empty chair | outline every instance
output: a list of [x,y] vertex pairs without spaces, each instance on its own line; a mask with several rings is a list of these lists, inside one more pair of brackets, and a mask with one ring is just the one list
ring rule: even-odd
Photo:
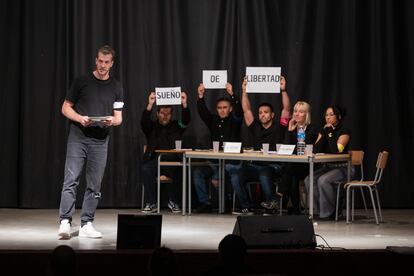
[[[360,169],[360,178],[359,182],[364,181],[364,172],[363,165],[364,151],[358,150],[354,150],[349,152],[351,156],[351,162],[352,166],[361,168]],[[336,208],[335,219],[337,222],[338,218],[338,214],[339,206],[342,211],[342,203],[340,207],[339,200],[340,198],[341,187],[347,183],[347,181],[342,181],[340,182],[336,182],[334,183],[338,185],[337,191]],[[363,203],[366,211],[367,211],[367,207],[365,198],[362,187],[360,187],[362,199],[363,199]]]
[[[381,220],[382,223],[382,216],[379,195],[377,187],[381,180],[383,172],[386,166],[388,158],[389,153],[387,151],[383,151],[379,153],[376,164],[376,171],[375,176],[373,180],[363,181],[352,181],[345,184],[346,192],[346,222],[349,223],[350,196],[351,189],[358,187],[367,188],[370,194],[371,201],[376,222],[377,225]],[[377,204],[378,204],[378,208],[380,220],[379,221],[378,219],[373,191],[375,191]],[[352,222],[354,219],[354,204],[352,204]]]

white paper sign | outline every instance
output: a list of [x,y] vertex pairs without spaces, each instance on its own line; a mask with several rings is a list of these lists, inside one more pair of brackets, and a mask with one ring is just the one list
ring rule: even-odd
[[156,105],[181,105],[181,87],[157,87],[156,89],[155,87],[156,101]]
[[246,91],[249,93],[280,93],[280,81],[281,67],[246,67],[247,86]]
[[238,142],[225,142],[224,145],[224,150],[223,148],[224,153],[240,153],[241,151],[241,147],[242,143]]
[[292,145],[282,144],[279,149],[277,153],[277,154],[286,155],[292,155],[295,148],[295,145]]
[[210,89],[221,89],[226,88],[227,78],[227,70],[203,70],[203,83],[205,88]]

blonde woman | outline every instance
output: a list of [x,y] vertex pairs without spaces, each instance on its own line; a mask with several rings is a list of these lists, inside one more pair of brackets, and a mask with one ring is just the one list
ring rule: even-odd
[[[286,163],[285,165],[281,183],[278,188],[278,195],[282,198],[284,195],[287,200],[290,196],[293,208],[288,212],[295,214],[300,214],[299,181],[305,178],[309,172],[309,168],[307,164],[295,163]],[[297,140],[297,131],[300,126],[305,130],[305,144],[314,144],[317,138],[318,132],[311,124],[311,107],[307,102],[299,101],[294,105],[293,112],[293,118],[289,121],[288,130],[285,135],[284,144],[296,144]]]

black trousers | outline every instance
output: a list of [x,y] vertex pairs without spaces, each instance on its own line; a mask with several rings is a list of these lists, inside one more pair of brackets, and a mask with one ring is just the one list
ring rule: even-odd
[[300,180],[303,180],[309,173],[309,164],[290,163],[286,163],[284,169],[284,173],[283,173],[280,185],[278,188],[278,192],[283,194],[284,198],[288,199],[290,197],[294,210],[300,210],[300,203],[299,184]]

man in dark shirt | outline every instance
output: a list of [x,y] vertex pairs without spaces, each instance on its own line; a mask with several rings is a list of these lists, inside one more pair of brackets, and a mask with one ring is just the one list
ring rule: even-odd
[[[224,142],[240,142],[240,130],[242,122],[242,110],[240,100],[234,92],[230,83],[226,83],[226,91],[229,97],[222,97],[217,100],[216,108],[217,114],[212,114],[207,108],[204,97],[205,93],[205,89],[203,83],[201,83],[198,88],[197,110],[201,118],[210,130],[211,146],[213,141],[218,141],[221,149]],[[211,178],[212,185],[216,188],[219,184],[218,175],[219,168],[217,162],[211,161],[211,165],[208,167],[195,167],[192,174],[194,180],[193,182],[195,187],[199,202],[198,208],[196,212],[200,213],[211,212],[211,203],[208,195],[206,179]],[[238,166],[237,164],[227,164],[230,165]]]
[[[253,138],[254,150],[260,150],[264,143],[269,144],[269,150],[275,150],[276,143],[282,143],[289,120],[290,116],[290,101],[286,89],[286,82],[283,76],[281,76],[280,85],[283,106],[279,123],[274,122],[275,116],[272,105],[268,103],[263,103],[259,105],[258,112],[259,121],[255,119],[253,114],[248,96],[246,91],[247,81],[245,78],[242,87],[242,105],[245,122]],[[241,209],[240,214],[253,214],[250,210],[250,204],[245,185],[247,180],[258,179],[261,185],[263,195],[265,200],[260,205],[266,209],[277,209],[276,194],[272,191],[273,179],[277,174],[281,174],[282,168],[279,163],[263,162],[250,162],[242,170],[243,175],[239,183],[232,183],[239,200]]]
[[75,210],[76,192],[84,165],[86,166],[86,187],[81,214],[81,225],[79,231],[79,237],[101,238],[102,234],[94,229],[92,224],[96,208],[101,197],[100,188],[106,165],[109,136],[109,127],[122,124],[123,92],[122,85],[109,74],[114,62],[115,52],[111,47],[106,45],[99,49],[96,58],[96,69],[90,74],[77,78],[71,87],[62,106],[62,114],[70,120],[70,128],[67,145],[67,152],[65,166],[65,172],[59,212],[60,224],[58,235],[65,240],[71,237],[70,229],[73,214]]
[[[175,149],[175,140],[182,140],[182,135],[186,128],[190,122],[190,111],[187,105],[187,96],[185,92],[182,92],[181,100],[182,112],[182,120],[172,120],[172,116],[173,110],[172,106],[157,106],[157,121],[151,120],[151,113],[156,99],[155,92],[151,92],[148,99],[148,104],[142,115],[141,126],[147,140],[147,146],[143,158],[142,173],[142,177],[144,185],[144,191],[145,207],[142,212],[149,213],[157,212],[156,198],[157,158],[158,156],[154,150],[162,150]],[[179,200],[179,189],[181,185],[182,176],[179,167],[161,167],[161,174],[173,179],[173,183],[168,186],[169,199],[168,206],[173,213],[180,213]],[[177,160],[177,155],[168,155],[162,160]]]

